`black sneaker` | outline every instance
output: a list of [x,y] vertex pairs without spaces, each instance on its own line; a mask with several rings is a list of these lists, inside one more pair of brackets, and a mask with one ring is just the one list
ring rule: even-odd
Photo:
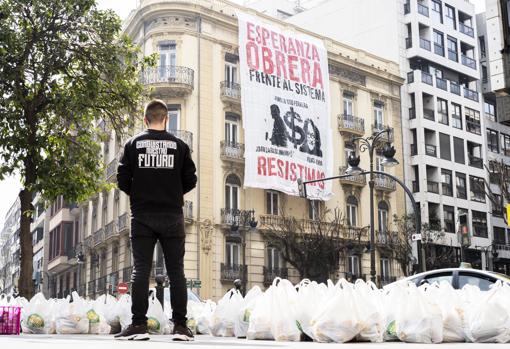
[[177,324],[174,326],[173,333],[173,341],[194,341],[194,336],[192,332],[188,327],[184,325]]
[[145,325],[130,325],[120,333],[114,336],[115,339],[120,340],[137,340],[141,341],[144,340],[148,340],[150,339],[149,334],[147,330],[147,326]]

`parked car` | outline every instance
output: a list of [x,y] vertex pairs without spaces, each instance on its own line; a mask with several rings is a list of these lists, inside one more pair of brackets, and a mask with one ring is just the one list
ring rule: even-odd
[[[435,282],[448,281],[456,289],[461,289],[466,285],[474,285],[479,287],[483,291],[489,290],[490,286],[499,280],[500,280],[510,285],[510,278],[506,275],[494,272],[468,268],[447,268],[428,271],[407,277],[396,282],[396,283],[410,281],[419,286],[426,283],[431,284]],[[385,286],[390,287],[395,284],[395,283]]]

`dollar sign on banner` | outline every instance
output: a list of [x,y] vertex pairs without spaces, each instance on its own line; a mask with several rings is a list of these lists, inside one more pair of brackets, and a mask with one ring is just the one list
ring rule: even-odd
[[[293,108],[291,106],[290,111],[286,112],[284,117],[286,125],[290,128],[292,132],[288,136],[289,140],[294,144],[294,148],[303,143],[305,137],[304,132],[302,128],[295,124],[295,120],[301,122],[302,120],[299,114],[295,113]],[[296,139],[296,134],[298,134],[300,138]]]

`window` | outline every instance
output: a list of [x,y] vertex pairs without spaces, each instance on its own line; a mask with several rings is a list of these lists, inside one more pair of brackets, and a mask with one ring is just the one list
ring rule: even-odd
[[168,117],[167,130],[170,131],[174,131],[179,130],[179,120],[180,110],[178,109],[172,108],[174,109],[168,110]]
[[498,132],[490,129],[487,129],[487,145],[488,149],[492,152],[497,153],[499,152],[499,146],[498,142],[499,138],[498,136]]
[[176,70],[175,71],[176,61],[176,46],[173,42],[169,44],[159,44],[159,78],[162,80],[167,80],[170,78],[175,78]]
[[482,291],[489,291],[490,287],[495,282],[491,278],[482,274],[474,274],[466,272],[460,272],[458,277],[459,289],[462,289],[466,285],[471,285],[476,286]]
[[348,271],[351,275],[356,276],[360,276],[360,261],[359,256],[355,255],[352,255],[348,257]]
[[431,13],[431,17],[435,20],[441,23],[443,22],[442,17],[442,8],[441,3],[440,1],[432,0],[431,5],[432,12]]
[[270,215],[278,215],[279,213],[279,197],[278,192],[274,191],[266,191],[266,213]]
[[494,243],[499,244],[506,244],[506,241],[505,234],[506,229],[501,227],[495,227],[493,228],[494,238]]
[[378,217],[379,231],[382,232],[387,232],[388,230],[388,216],[389,208],[388,204],[384,201],[380,201],[378,205]]
[[486,66],[485,65],[481,65],[482,71],[482,81],[483,83],[487,83],[488,81],[488,71]]
[[466,107],[465,110],[465,114],[467,131],[475,134],[479,135],[481,134],[480,117],[480,113],[477,111]]
[[498,194],[493,194],[494,198],[494,202],[490,202],[492,203],[492,214],[493,216],[502,217],[504,212],[503,205],[502,196]]
[[225,65],[225,80],[227,84],[227,87],[233,87],[236,82],[237,84],[238,79],[237,74],[238,67],[237,69],[237,64],[230,62],[226,62]]
[[374,118],[375,128],[380,130],[384,129],[383,123],[384,124],[383,104],[381,103],[374,103]]
[[480,52],[481,58],[485,58],[486,56],[486,51],[485,40],[484,36],[480,36],[479,38],[479,42]]
[[353,106],[353,95],[352,93],[344,92],[343,97],[343,107],[344,115],[350,116],[354,115]]
[[447,38],[447,42],[448,58],[453,61],[458,62],[458,54],[457,41],[456,39],[449,36]]
[[439,55],[444,56],[444,34],[438,31],[434,30],[433,34],[434,46],[434,53]]
[[453,196],[453,186],[452,175],[452,171],[443,169],[441,170],[442,186],[442,195],[451,196]]
[[281,257],[280,253],[278,249],[274,247],[268,247],[267,250],[267,268],[270,270],[277,270],[281,268]]
[[439,115],[439,117],[438,121],[443,124],[447,125],[449,124],[448,117],[448,103],[445,99],[438,98],[437,101],[437,111]]
[[107,260],[106,251],[104,248],[101,252],[100,262],[99,266],[99,270],[100,276],[106,276],[106,272]]
[[241,183],[238,177],[234,174],[230,174],[226,179],[225,192],[225,205],[226,209],[235,210],[239,209],[239,188],[241,187]]
[[443,281],[445,281],[451,284],[452,284],[452,275],[453,274],[450,272],[438,274],[435,273],[425,277],[426,282],[429,284],[438,283],[438,284],[442,282]]
[[470,198],[472,201],[481,202],[485,202],[485,183],[483,178],[476,177],[474,176],[470,176]]
[[107,193],[103,193],[102,204],[102,214],[101,219],[102,227],[104,227],[107,223],[108,202],[108,197]]
[[439,134],[440,148],[440,155],[441,159],[450,160],[451,160],[451,153],[450,136],[446,134],[441,133]]
[[112,272],[114,272],[118,271],[119,263],[119,248],[118,244],[114,244],[112,247]]
[[241,245],[239,242],[227,241],[226,246],[226,264],[231,267],[240,265],[241,255]]
[[466,175],[461,173],[456,173],[456,188],[457,198],[463,199],[467,199],[467,190]]
[[502,153],[506,156],[510,156],[510,136],[505,134],[501,133],[501,149]]
[[94,233],[97,228],[97,209],[98,203],[97,199],[92,202],[92,214],[91,233]]
[[454,158],[455,162],[461,164],[465,164],[465,163],[464,140],[462,139],[457,137],[453,137],[454,143]]
[[487,216],[485,212],[481,212],[472,210],[472,219],[473,235],[479,237],[488,237],[487,220]]
[[452,126],[455,128],[462,129],[462,119],[461,106],[457,104],[452,103]]
[[114,194],[114,211],[113,216],[114,214],[114,220],[116,220],[118,218],[119,214],[119,207],[120,207],[119,203],[120,193],[118,189],[115,189]]
[[455,10],[454,8],[450,6],[445,4],[445,23],[450,27],[454,29],[456,29],[456,21]]
[[490,120],[494,122],[498,122],[497,121],[495,110],[495,105],[492,103],[485,101],[484,104],[484,112],[486,117]]
[[381,258],[380,261],[381,269],[380,276],[381,274],[381,279],[385,280],[385,279],[389,278],[390,274],[390,262],[388,258]]
[[238,125],[236,121],[230,120],[226,120],[225,123],[225,141],[226,145],[230,147],[234,147],[237,146],[238,142]]
[[443,214],[444,228],[447,233],[455,233],[455,225],[454,212],[454,208],[451,206],[443,205]]
[[317,220],[320,219],[321,209],[321,201],[319,200],[309,200],[308,203],[308,207],[309,219],[313,220]]
[[356,227],[357,225],[357,216],[358,200],[352,195],[347,198],[346,208],[347,206],[347,223],[349,226]]

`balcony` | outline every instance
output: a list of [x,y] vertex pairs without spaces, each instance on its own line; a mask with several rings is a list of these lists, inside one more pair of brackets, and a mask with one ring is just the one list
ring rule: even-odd
[[375,177],[375,188],[376,190],[387,191],[395,191],[396,189],[396,184],[394,180],[386,176],[378,174],[376,174]]
[[427,190],[430,194],[431,193],[439,194],[439,183],[435,181],[432,181],[428,180],[427,183]]
[[351,226],[348,226],[343,229],[342,230],[341,238],[351,241],[357,241],[368,240],[368,230],[363,228]]
[[446,79],[442,79],[436,76],[436,87],[445,91],[447,91],[447,81]]
[[[48,264],[48,271],[51,271],[53,273],[58,273],[63,271],[72,266],[76,265],[77,260],[76,259],[76,247],[71,247],[66,249],[61,249],[61,251],[57,251],[57,255],[51,258]],[[19,260],[19,257],[14,256],[14,260]]]
[[152,95],[172,98],[173,97],[183,97],[191,93],[194,87],[194,70],[188,67],[176,66],[160,66],[152,68],[148,68],[144,71],[142,71],[140,79],[142,83],[153,87]]
[[118,236],[118,233],[117,226],[115,223],[115,221],[111,221],[111,222],[105,225],[104,232],[104,237],[105,241],[106,241],[114,237]]
[[222,81],[220,84],[220,96],[222,100],[222,101],[226,102],[235,103],[240,103],[241,95],[241,89],[240,84],[229,81]]
[[472,58],[468,57],[464,55],[461,55],[461,60],[462,64],[468,67],[476,70],[476,61]]
[[433,121],[435,121],[435,114],[434,110],[425,108],[424,107],[423,112],[424,118]]
[[376,242],[377,244],[386,245],[397,244],[398,242],[398,237],[397,232],[383,231],[376,231]]
[[418,2],[418,13],[427,17],[429,17],[429,8],[426,6]]
[[420,37],[420,46],[423,50],[424,49],[428,51],[431,51],[431,44],[430,40],[428,40],[424,38]]
[[471,27],[461,22],[459,24],[459,29],[462,33],[467,35],[471,37],[474,37],[474,29]]
[[94,247],[104,242],[104,229],[102,228],[98,230],[93,234],[93,245]]
[[479,122],[470,121],[466,120],[466,130],[469,132],[477,135],[481,135],[481,126]]
[[421,71],[422,81],[424,83],[433,86],[433,79],[432,75],[427,72],[423,71]]
[[393,142],[394,140],[394,130],[393,128],[386,125],[376,123],[372,125],[372,133],[374,134],[380,132],[384,130],[389,129],[389,133],[387,132],[381,134],[381,139],[385,142]]
[[119,234],[129,230],[129,215],[128,213],[124,213],[118,217],[117,226],[117,230]]
[[450,81],[450,92],[452,93],[460,96],[461,94],[461,89],[460,85],[452,81]]
[[230,225],[235,224],[239,226],[248,227],[250,222],[252,219],[254,214],[254,210],[244,210],[232,208],[221,208],[221,224]]
[[187,144],[190,149],[190,151],[193,151],[193,133],[189,131],[183,130],[169,130],[169,132],[177,138],[181,139],[183,142]]
[[279,215],[264,214],[259,216],[260,223],[262,228],[263,227],[268,228],[281,226],[284,222],[284,218],[283,217]]
[[434,44],[434,53],[436,54],[444,57],[445,53],[444,47],[435,43]]
[[481,169],[483,168],[483,159],[479,157],[477,157],[473,155],[468,155],[469,161],[469,166],[470,166]]
[[246,280],[247,272],[247,267],[242,265],[238,265],[236,264],[230,265],[223,263],[221,263],[221,267],[220,281],[225,282],[232,282],[237,279]]
[[471,90],[467,88],[464,88],[464,97],[466,98],[474,101],[477,102],[479,101],[479,95],[477,91]]
[[455,51],[448,49],[448,58],[453,61],[456,62],[458,62],[458,55],[457,51]]
[[[366,185],[366,176],[364,175],[354,175],[356,176],[351,176],[339,179],[340,183],[346,185],[352,185],[356,186],[363,187]],[[347,166],[340,166],[339,171],[340,175],[345,174],[345,172],[347,168]]]
[[243,162],[244,160],[244,144],[239,143],[235,142],[221,141],[220,145],[221,149],[220,155],[221,159],[226,161]]
[[131,281],[131,279],[133,268],[134,267],[130,266],[122,269],[122,278],[123,282],[128,283],[132,282]]
[[434,157],[437,157],[437,146],[430,144],[425,144],[425,151],[426,155]]
[[278,277],[286,279],[288,278],[288,269],[286,268],[269,268],[265,266],[263,267],[264,283],[266,287],[271,285],[274,279]]
[[363,136],[365,132],[365,128],[364,119],[350,115],[340,114],[338,117],[338,128],[341,133],[347,133],[356,135]]

